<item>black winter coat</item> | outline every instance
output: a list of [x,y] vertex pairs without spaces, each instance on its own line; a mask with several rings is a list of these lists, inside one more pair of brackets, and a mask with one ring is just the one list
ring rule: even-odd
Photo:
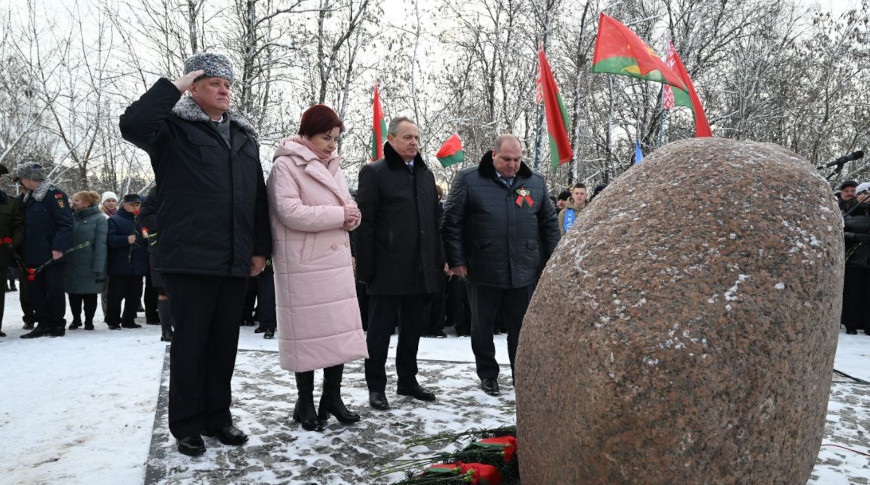
[[362,217],[360,226],[354,231],[357,278],[366,284],[368,295],[400,295],[434,293],[437,289],[437,273],[444,268],[438,265],[442,260],[439,225],[440,209],[433,175],[419,154],[414,159],[413,174],[388,142],[384,144],[384,158],[363,167],[359,172],[357,201]]
[[846,254],[850,256],[846,261],[846,266],[855,268],[870,269],[870,204],[864,204],[854,209],[849,215],[844,218],[844,232],[846,247]]
[[[59,251],[64,252],[72,247],[72,237],[73,223],[72,214],[66,195],[47,181],[43,182],[37,189],[27,194],[24,201],[25,207],[25,263],[30,268],[34,268],[52,260],[52,251]],[[58,263],[64,263],[62,258]]]
[[5,267],[16,267],[15,259],[14,248],[18,248],[24,243],[25,237],[25,228],[24,215],[19,206],[20,202],[17,198],[12,197],[0,190],[0,241],[8,237],[12,239],[12,244],[3,243],[0,246],[0,268]]
[[[108,251],[108,275],[127,275],[144,276],[148,269],[148,256],[146,242],[141,233],[141,225],[138,217],[121,207],[114,216],[110,217],[108,221],[108,235],[107,239]],[[129,244],[128,237],[134,234],[138,237],[133,245]]]
[[126,110],[120,121],[120,129],[123,137],[148,153],[155,173],[159,204],[158,215],[161,222],[159,248],[157,252],[156,270],[167,273],[249,277],[252,255],[270,257],[271,244],[265,183],[259,159],[259,149],[253,128],[243,119],[228,112],[231,122],[231,147],[227,144],[204,113],[188,96],[181,100],[179,90],[168,79],[161,79]]
[[[543,176],[522,163],[510,188],[498,179],[491,152],[485,155],[478,166],[466,168],[456,174],[447,199],[442,230],[447,261],[450,267],[466,266],[468,282],[477,285],[501,288],[518,288],[535,284],[540,274],[559,241],[560,235],[555,209],[549,199],[547,184]],[[530,202],[518,193],[522,189],[529,191]]]

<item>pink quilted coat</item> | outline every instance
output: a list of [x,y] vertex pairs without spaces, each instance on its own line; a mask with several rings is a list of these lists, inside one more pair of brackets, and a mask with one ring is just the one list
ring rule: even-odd
[[344,221],[344,205],[356,205],[350,194],[343,174],[339,168],[340,157],[333,157],[326,166],[306,147],[287,138],[276,150],[273,166],[267,184],[273,242],[273,259],[275,278],[280,364],[283,369],[298,372],[310,371],[368,357],[366,341],[362,328],[355,286],[348,232],[342,229]]

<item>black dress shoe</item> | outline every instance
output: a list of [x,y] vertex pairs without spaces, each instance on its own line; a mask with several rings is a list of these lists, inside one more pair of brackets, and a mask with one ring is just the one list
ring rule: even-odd
[[369,402],[371,407],[378,410],[388,410],[390,407],[384,392],[369,392]]
[[7,336],[4,332],[0,331],[0,337],[5,337]]
[[39,327],[38,327],[28,333],[21,335],[20,338],[25,339],[29,339],[52,335],[50,331]]
[[259,326],[258,327],[254,329],[254,333],[262,333],[266,331],[265,327]]
[[500,394],[499,386],[497,380],[494,378],[490,378],[486,379],[481,379],[481,387],[488,395],[496,396]]
[[847,329],[846,334],[851,335],[857,335],[857,330],[855,329]]
[[120,330],[121,328],[121,326],[117,324],[109,324],[108,327],[111,330]]
[[75,321],[73,321],[69,326],[68,328],[71,330],[77,329],[82,327],[82,326],[81,322]]
[[65,335],[65,331],[66,331],[64,326],[59,326],[61,327],[54,327],[50,332],[50,336],[55,337],[62,337]]
[[228,445],[234,445],[236,446],[241,445],[248,441],[248,437],[244,432],[233,426],[228,426],[218,430],[210,429],[204,429],[202,432],[202,436],[215,437],[222,443]]
[[177,448],[180,453],[189,456],[199,456],[205,453],[206,450],[204,442],[200,436],[189,436],[177,440]]
[[276,330],[271,329],[267,329],[264,333],[264,339],[274,339],[275,331]]
[[139,328],[143,327],[139,324],[134,323],[136,322],[132,322],[128,323],[123,323],[122,322],[121,327],[131,329]]
[[418,384],[412,386],[406,387],[401,386],[397,388],[397,394],[405,396],[409,396],[419,400],[426,401],[434,401],[436,398],[435,394],[429,391]]
[[168,331],[163,331],[161,337],[160,341],[165,342],[172,342],[172,341],[174,334],[171,330],[166,330]]

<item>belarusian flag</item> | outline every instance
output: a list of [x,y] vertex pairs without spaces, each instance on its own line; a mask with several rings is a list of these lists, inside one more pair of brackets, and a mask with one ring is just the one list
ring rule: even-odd
[[680,89],[673,89],[673,103],[676,105],[689,107],[693,112],[695,120],[696,133],[696,137],[712,137],[711,129],[705,115],[703,107],[691,80],[679,56],[675,50],[671,42],[669,40],[668,57],[673,57],[673,70],[681,79],[685,84],[689,91],[684,91]]
[[383,158],[383,147],[387,132],[387,128],[384,119],[384,115],[381,107],[378,84],[376,82],[374,87],[373,110],[374,113],[373,120],[371,158],[371,162]]
[[568,133],[570,125],[570,120],[549,65],[542,49],[539,49],[539,68],[549,140],[551,164],[555,168],[571,159],[573,154]]
[[446,140],[437,153],[436,157],[444,168],[454,164],[464,161],[464,152],[461,141],[458,134],[454,134]]
[[665,64],[640,38],[624,25],[612,18],[602,13],[600,17],[592,70],[594,72],[618,74],[672,85],[680,89],[685,89],[685,85],[678,75]]

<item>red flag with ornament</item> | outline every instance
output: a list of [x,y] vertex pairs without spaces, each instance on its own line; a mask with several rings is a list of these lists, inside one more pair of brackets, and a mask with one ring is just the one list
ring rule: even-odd
[[673,101],[674,105],[689,107],[693,112],[695,121],[696,137],[712,137],[712,133],[704,111],[703,107],[691,80],[679,56],[669,40],[668,56],[673,56],[673,70],[681,79],[687,87],[687,92],[677,88],[673,90]]
[[381,105],[379,94],[379,88],[377,83],[375,83],[373,101],[373,120],[371,158],[371,162],[383,158],[383,146],[386,139],[387,130]]
[[549,138],[551,164],[555,168],[571,159],[573,154],[568,133],[570,122],[570,118],[564,105],[553,75],[543,50],[539,50],[539,68],[547,127]]

